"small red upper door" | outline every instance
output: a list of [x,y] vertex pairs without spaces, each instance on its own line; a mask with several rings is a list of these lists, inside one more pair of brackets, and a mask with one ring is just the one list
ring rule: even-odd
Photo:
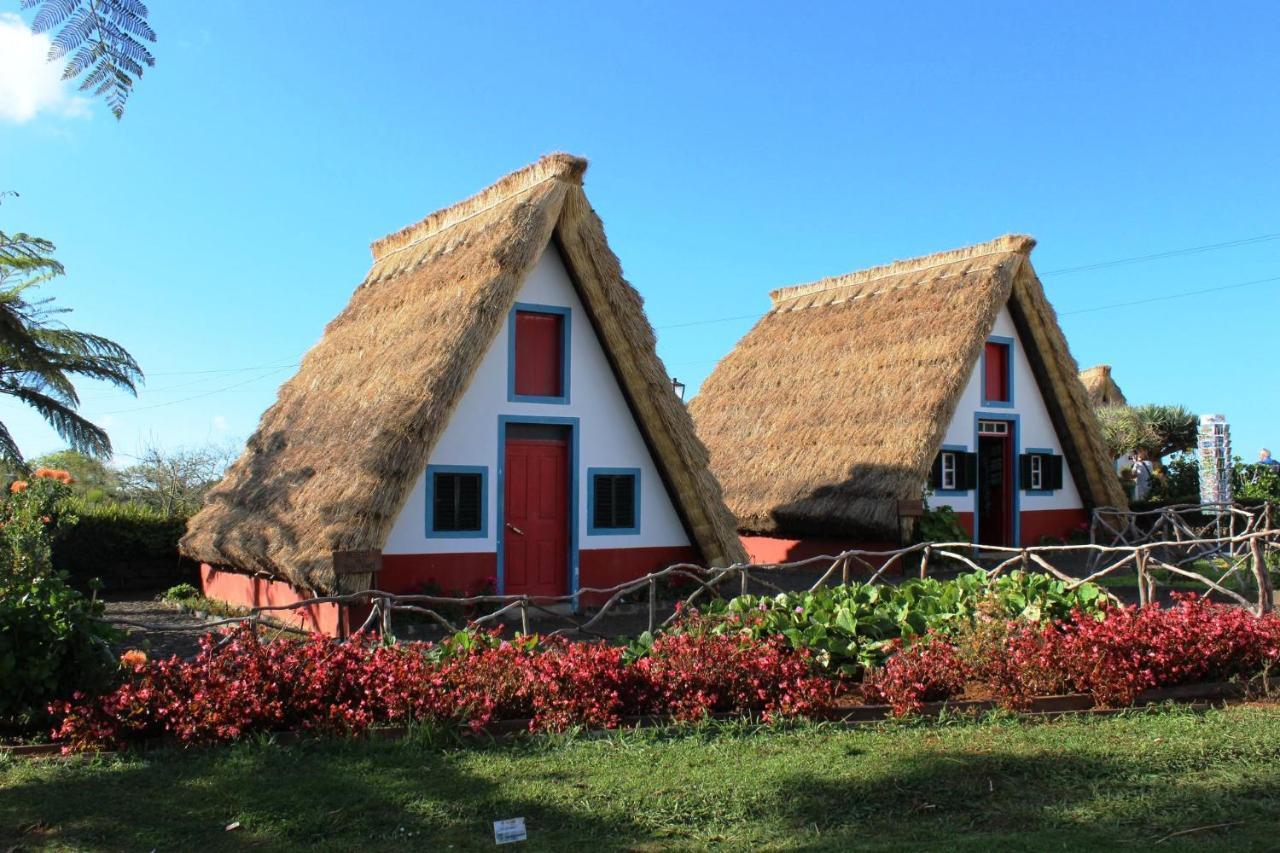
[[517,311],[515,317],[515,365],[514,390],[517,395],[525,396],[558,397],[564,396],[563,379],[563,317],[558,314],[535,312]]
[[559,440],[532,440],[508,438],[506,442],[504,481],[503,568],[505,593],[550,596],[567,594],[569,568],[568,455],[567,442]]
[[1010,402],[1009,385],[1009,346],[1003,343],[987,342],[985,346],[985,363],[984,389],[983,397],[985,402]]

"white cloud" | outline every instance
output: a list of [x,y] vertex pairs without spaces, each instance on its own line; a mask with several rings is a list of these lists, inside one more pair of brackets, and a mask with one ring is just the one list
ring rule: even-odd
[[218,414],[212,418],[212,427],[215,432],[226,432],[229,428],[229,423],[227,418],[224,415]]
[[89,113],[89,100],[70,91],[70,84],[61,80],[63,63],[47,61],[50,39],[49,34],[34,34],[16,13],[0,13],[0,120],[24,124],[42,112],[65,116],[83,116]]

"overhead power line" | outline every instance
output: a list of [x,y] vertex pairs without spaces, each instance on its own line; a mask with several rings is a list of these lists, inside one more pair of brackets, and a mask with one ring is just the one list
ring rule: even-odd
[[1163,252],[1046,271],[1040,274],[1043,276],[1071,274],[1151,261],[1197,254],[1223,249],[1255,244],[1280,239],[1280,233],[1274,233],[1254,237],[1206,245],[1171,250]]
[[[1091,271],[1256,244],[1280,239],[1279,232],[1246,238],[1182,248],[1167,251],[1045,271],[1039,274],[1043,277]],[[298,362],[287,364],[265,364],[226,368],[213,368],[196,370],[152,372],[149,376],[174,376],[242,373],[269,370],[264,376],[183,399],[147,407],[152,408],[180,403],[229,390],[265,377],[275,371],[298,366]],[[1279,281],[1277,277],[1195,290],[1131,301],[1060,312],[1064,316],[1158,302],[1173,299]],[[759,320],[764,313],[753,313],[680,322],[654,326],[658,330],[680,329],[743,320]],[[192,382],[150,390],[154,393],[196,384],[204,380],[196,380]]]
[[133,408],[94,413],[93,417],[100,417],[104,415],[127,414],[181,404],[228,391],[267,378],[272,375],[295,365],[284,365],[272,369],[260,375],[229,385],[180,399],[166,402]]

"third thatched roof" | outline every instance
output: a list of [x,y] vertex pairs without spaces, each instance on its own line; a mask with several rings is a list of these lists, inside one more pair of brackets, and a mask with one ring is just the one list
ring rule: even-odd
[[1112,367],[1108,365],[1097,365],[1081,371],[1079,375],[1088,395],[1091,405],[1095,407],[1118,405],[1122,406],[1128,404],[1125,396],[1115,381],[1112,375]]
[[772,292],[772,308],[718,365],[690,405],[699,434],[711,453],[712,467],[742,531],[781,534],[895,537],[898,530],[898,501],[918,499],[929,469],[1001,308],[1008,306],[1081,494],[1089,505],[1121,505],[1123,498],[1099,437],[1100,430],[1077,374],[1078,368],[1028,257],[1035,241],[1026,236],[1007,236],[988,242]]

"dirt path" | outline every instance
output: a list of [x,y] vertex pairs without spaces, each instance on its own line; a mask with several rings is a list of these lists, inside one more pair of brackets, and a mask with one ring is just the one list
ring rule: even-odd
[[167,629],[163,631],[149,631],[133,627],[121,626],[129,634],[115,646],[118,651],[134,648],[144,649],[152,658],[166,658],[174,654],[187,658],[198,651],[198,639],[211,630],[201,618],[177,610],[155,599],[153,593],[123,593],[104,597],[107,618],[158,626]]

